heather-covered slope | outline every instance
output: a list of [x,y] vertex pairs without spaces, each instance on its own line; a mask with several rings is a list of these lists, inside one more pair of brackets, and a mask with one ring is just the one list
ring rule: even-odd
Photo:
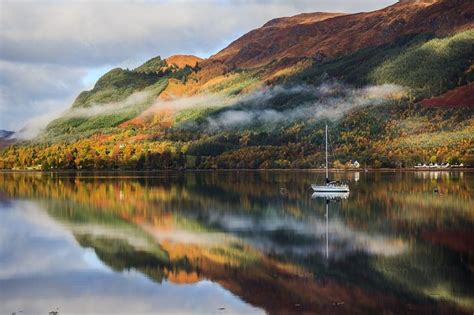
[[426,99],[422,101],[422,104],[426,106],[441,107],[469,107],[474,108],[474,84],[472,82],[466,85],[461,86],[451,90],[446,93],[436,97]]
[[444,35],[472,27],[474,23],[472,19],[473,10],[471,1],[445,0],[439,1],[403,1],[381,10],[365,13],[345,15],[314,13],[273,20],[261,27],[246,34],[215,55],[210,59],[222,62],[230,67],[247,68],[264,65],[274,60],[285,58],[313,57],[317,60],[354,52],[362,48],[377,46],[393,42],[407,35],[425,33],[433,33],[437,35]]
[[[474,165],[474,119],[469,87],[473,82],[474,4],[466,1],[441,0],[437,1],[404,1],[378,11],[350,15],[314,13],[276,19],[245,35],[211,58],[204,60],[192,56],[180,55],[163,59],[155,57],[133,70],[114,69],[100,78],[93,89],[80,94],[69,111],[62,117],[52,122],[43,133],[33,141],[22,143],[3,151],[0,166],[22,168],[115,168],[148,169],[175,168],[317,168],[323,163],[322,128],[327,122],[330,126],[335,165],[340,167],[351,160],[357,160],[367,167],[410,167],[417,163],[446,162]],[[422,106],[433,103],[444,92],[449,99],[449,106]],[[462,90],[462,98],[448,97]]]

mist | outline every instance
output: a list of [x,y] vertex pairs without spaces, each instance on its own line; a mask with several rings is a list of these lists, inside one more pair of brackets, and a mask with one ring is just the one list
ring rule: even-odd
[[65,113],[64,118],[85,118],[97,116],[107,114],[107,115],[119,113],[145,103],[150,99],[152,93],[144,91],[139,92],[135,92],[123,100],[124,101],[105,103],[95,103],[90,106],[86,107],[72,108]]
[[22,140],[32,140],[43,132],[51,122],[57,119],[88,118],[103,115],[117,114],[132,109],[137,106],[143,105],[153,100],[149,99],[152,97],[151,92],[141,91],[132,94],[122,101],[105,103],[95,103],[88,107],[71,108],[67,110],[61,110],[44,113],[27,121],[24,126],[15,134],[15,138]]
[[204,94],[186,97],[182,97],[172,98],[168,100],[157,100],[150,108],[146,110],[146,113],[152,113],[158,111],[162,109],[169,109],[177,111],[184,110],[192,108],[200,108],[219,107],[231,105],[235,103],[235,98],[233,98],[218,94],[210,94]]
[[52,121],[61,117],[65,112],[61,110],[59,111],[54,111],[45,113],[41,115],[28,120],[21,129],[14,133],[13,136],[15,139],[22,140],[31,140],[38,136],[42,132],[43,132],[48,124]]
[[140,117],[151,116],[163,109],[170,109],[177,112],[189,109],[197,109],[212,108],[216,111],[199,122],[187,121],[179,123],[176,128],[183,129],[202,130],[211,133],[260,125],[271,125],[291,123],[300,120],[310,121],[320,119],[328,119],[335,120],[354,109],[371,105],[379,105],[391,99],[398,99],[405,95],[405,89],[399,85],[388,84],[358,88],[354,88],[338,82],[329,82],[316,87],[308,85],[282,86],[267,87],[261,88],[249,94],[233,97],[220,94],[204,94],[192,96],[172,98],[167,100],[156,98],[148,91],[135,92],[122,101],[99,104],[93,104],[89,107],[71,108],[65,111],[58,111],[44,114],[28,121],[22,129],[15,135],[18,139],[27,140],[33,139],[43,131],[55,119],[87,118],[96,116],[117,114],[125,111],[136,110]]
[[[357,108],[373,105],[379,105],[391,99],[398,99],[405,95],[405,91],[403,87],[391,84],[372,86],[356,89],[340,83],[334,82],[314,87],[306,85],[287,87],[278,86],[259,90],[238,100],[232,105],[212,116],[207,118],[205,123],[198,126],[210,132],[216,132],[221,130],[248,127],[253,125],[291,123],[298,120],[307,120],[326,119],[335,120],[340,118],[348,112]],[[288,98],[281,110],[274,108],[278,100]]]

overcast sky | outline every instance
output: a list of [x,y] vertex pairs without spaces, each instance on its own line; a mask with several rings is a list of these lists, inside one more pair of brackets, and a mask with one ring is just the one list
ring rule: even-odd
[[86,0],[68,1],[64,0],[10,1],[0,0],[0,129],[18,130],[29,120],[39,118],[44,119],[69,107],[77,94],[82,90],[91,88],[97,78],[111,68],[118,66],[132,68],[152,57],[159,55],[163,57],[179,53],[208,57],[224,47],[239,36],[275,17],[289,16],[305,12],[323,11],[328,12],[351,12],[370,11],[392,4],[396,0],[235,0],[209,0],[205,1],[177,0],[106,0],[98,1]]

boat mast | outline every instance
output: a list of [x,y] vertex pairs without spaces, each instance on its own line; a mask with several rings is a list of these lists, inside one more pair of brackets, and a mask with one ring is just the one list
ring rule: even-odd
[[329,179],[328,162],[328,127],[326,123],[325,129],[325,133],[326,149],[326,179],[326,183],[329,183]]

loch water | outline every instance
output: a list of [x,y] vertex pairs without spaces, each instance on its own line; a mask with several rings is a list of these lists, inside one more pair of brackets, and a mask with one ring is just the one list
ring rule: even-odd
[[324,174],[310,171],[192,171],[188,172],[96,173],[0,173],[0,314],[331,314],[473,314],[474,307],[474,172],[462,171],[418,172],[343,172],[331,174],[333,178],[347,181],[351,189],[349,198],[340,200],[313,199],[310,184],[323,181]]

